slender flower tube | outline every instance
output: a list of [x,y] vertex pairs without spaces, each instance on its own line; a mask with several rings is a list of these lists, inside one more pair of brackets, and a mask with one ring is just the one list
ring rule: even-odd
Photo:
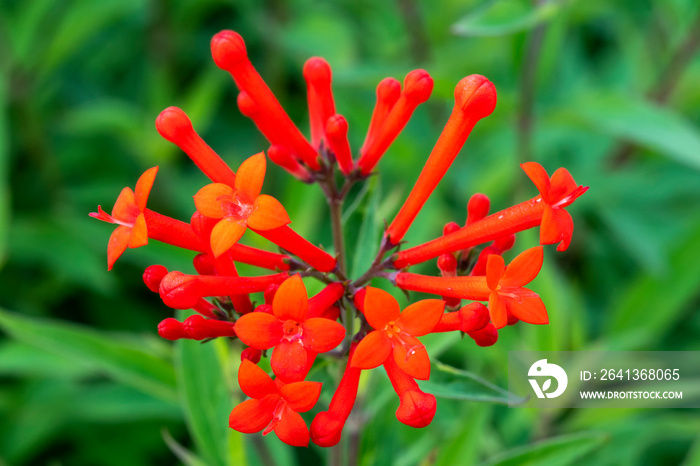
[[353,171],[353,163],[350,146],[348,140],[348,124],[345,118],[341,115],[336,114],[332,116],[327,120],[326,127],[326,139],[329,147],[335,156],[341,172],[347,176]]
[[388,358],[384,364],[385,369],[393,387],[400,399],[400,405],[396,412],[396,416],[399,421],[409,426],[416,428],[420,428],[425,427],[431,423],[436,411],[437,404],[434,396],[421,391],[415,380],[403,371],[392,358]]
[[433,333],[454,331],[459,330],[466,333],[474,332],[480,330],[489,324],[489,312],[487,307],[480,303],[471,303],[454,312],[443,313],[440,321],[437,326],[433,329]]
[[309,411],[316,403],[320,395],[321,383],[301,381],[287,384],[283,383],[278,379],[274,381],[260,368],[246,358],[241,363],[238,375],[238,381],[242,391],[251,398],[236,406],[232,411],[229,418],[229,426],[235,430],[244,433],[255,433],[262,430],[264,435],[274,431],[280,440],[292,446],[307,446],[309,442],[309,431],[303,419],[298,413]]
[[162,338],[173,341],[184,338],[188,338],[188,335],[184,328],[183,323],[174,318],[167,318],[159,323],[158,328],[158,333]]
[[486,276],[486,266],[489,255],[500,255],[501,251],[496,246],[492,245],[486,247],[482,249],[469,275],[472,276]]
[[98,205],[98,212],[88,214],[94,218],[118,225],[109,238],[108,247],[108,270],[111,270],[115,262],[127,248],[136,248],[148,244],[148,230],[145,215],[147,200],[159,167],[152,167],[145,172],[139,177],[134,191],[127,187],[123,188],[116,201],[111,216],[101,209]]
[[462,148],[473,128],[479,120],[488,116],[493,112],[496,104],[496,93],[494,85],[485,77],[478,75],[472,75],[462,79],[455,88],[455,104],[453,111],[425,165],[414,187],[396,217],[387,230],[386,237],[395,245],[399,243],[425,203],[445,174]]
[[361,149],[359,153],[364,153],[367,147],[374,139],[377,133],[384,123],[387,117],[401,95],[401,85],[398,80],[390,77],[386,77],[378,85],[376,90],[377,100],[371,118],[370,123],[366,137]]
[[387,292],[376,288],[366,287],[363,311],[369,325],[375,330],[366,335],[359,343],[351,363],[353,368],[370,369],[384,364],[387,359],[394,359],[400,368],[412,377],[427,381],[430,374],[430,361],[425,347],[416,337],[430,333],[439,322],[446,306],[444,301],[435,299],[419,301],[408,306],[401,312],[398,302]]
[[328,272],[336,268],[337,262],[335,258],[318,247],[308,241],[292,230],[288,225],[277,228],[268,230],[259,230],[252,228],[256,233],[272,242],[284,250],[289,252],[297,256],[312,267],[321,272]]
[[[294,154],[304,161],[313,170],[318,170],[320,166],[317,160],[317,152],[309,143],[291,120],[267,85],[252,65],[247,55],[245,44],[241,36],[234,31],[224,30],[215,35],[212,39],[211,44],[212,57],[218,67],[230,73],[240,91],[246,92],[253,100],[259,108],[269,116],[270,121],[275,121],[277,126],[277,132],[290,148]],[[270,140],[271,145],[277,142]]]
[[177,309],[189,309],[194,307],[200,298],[212,296],[238,295],[264,291],[270,283],[280,283],[288,277],[287,273],[282,273],[258,277],[236,277],[187,275],[174,271],[166,275],[161,282],[159,293],[165,304],[169,307]]
[[564,250],[569,244],[573,230],[573,222],[570,215],[564,209],[584,193],[589,187],[578,186],[566,169],[559,168],[550,179],[540,165],[533,162],[520,165],[542,193],[534,198],[490,215],[463,228],[456,232],[399,252],[393,265],[398,269],[426,261],[445,253],[467,248],[522,231],[540,225],[540,244],[550,244],[561,242],[556,250]]
[[190,120],[184,111],[176,107],[169,107],[160,113],[156,120],[156,128],[162,137],[178,146],[188,155],[201,171],[215,183],[223,183],[233,187],[235,182],[235,173],[202,139],[195,131]]
[[309,299],[308,318],[315,317],[321,317],[327,309],[334,305],[337,301],[341,299],[345,292],[345,288],[343,284],[339,282],[335,282],[328,285],[316,295]]
[[281,167],[301,181],[308,184],[313,183],[315,179],[311,172],[295,158],[285,146],[276,144],[268,148],[268,156],[273,162]]
[[333,95],[331,86],[332,78],[332,73],[330,65],[323,58],[317,57],[313,57],[308,59],[303,68],[303,74],[307,84],[307,94],[311,133],[311,145],[318,150],[322,140],[326,134],[326,123],[330,117],[336,113]]
[[358,166],[363,176],[368,176],[389,147],[405,127],[415,109],[429,98],[433,88],[433,80],[425,70],[419,69],[409,72],[404,81],[404,88],[396,102],[373,138],[367,142],[358,162]]
[[215,319],[206,319],[200,315],[196,314],[189,317],[183,322],[183,326],[190,338],[197,340],[202,340],[210,338],[223,337],[235,337],[234,324],[233,322],[226,321]]
[[361,369],[351,367],[350,362],[354,352],[355,344],[351,348],[345,371],[331,400],[328,410],[320,412],[315,416],[310,428],[311,438],[314,443],[322,447],[330,447],[339,443],[342,431],[356,400],[361,372]]
[[490,255],[487,262],[486,276],[474,276],[447,278],[439,277],[431,277],[408,273],[397,273],[396,284],[401,289],[459,297],[477,301],[489,301],[489,308],[492,322],[498,330],[507,324],[507,310],[519,319],[532,324],[548,324],[547,312],[538,294],[523,287],[537,276],[543,261],[543,248],[539,246],[525,251],[516,257],[506,269],[503,259],[500,255]]
[[273,315],[262,312],[252,312],[237,319],[235,329],[238,336],[246,345],[262,350],[274,347],[271,358],[271,367],[276,376],[284,382],[295,382],[304,379],[317,353],[327,352],[339,345],[345,337],[345,329],[341,324],[322,318],[308,316],[309,305],[307,291],[301,278],[297,273],[284,281],[279,287],[273,299],[272,307]]
[[[143,280],[146,285],[152,292],[159,293],[161,281],[168,275],[168,269],[161,265],[152,265],[145,269],[143,276]],[[213,319],[217,318],[215,312],[217,308],[211,303],[203,298],[199,298],[192,308],[193,309],[200,314]]]

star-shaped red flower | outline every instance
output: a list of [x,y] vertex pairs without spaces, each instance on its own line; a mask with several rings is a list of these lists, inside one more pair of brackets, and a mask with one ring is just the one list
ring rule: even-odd
[[261,312],[248,313],[237,320],[235,327],[236,335],[248,346],[262,350],[274,347],[271,358],[271,367],[276,376],[286,382],[302,381],[308,372],[309,366],[316,354],[329,351],[339,345],[345,336],[345,328],[337,322],[321,317],[307,318],[308,308],[308,295],[301,277],[297,274],[284,281],[279,287],[274,296],[272,306],[272,314]]
[[235,180],[235,188],[223,183],[213,183],[205,186],[197,192],[194,198],[196,209],[204,216],[221,220],[213,228],[210,239],[212,252],[217,257],[224,253],[238,241],[248,227],[258,230],[270,230],[286,225],[291,222],[282,204],[272,196],[260,194],[266,170],[266,161],[265,156],[262,152],[252,156],[243,162],[237,172]]
[[401,312],[398,303],[388,292],[367,286],[363,310],[367,321],[375,330],[364,337],[358,345],[352,359],[351,366],[363,369],[371,369],[384,363],[392,354],[397,366],[413,378],[428,380],[430,373],[430,362],[424,346],[416,337],[430,333],[440,321],[446,304],[443,300],[431,299],[420,301],[410,305]]
[[106,222],[119,225],[111,234],[108,244],[108,270],[111,270],[115,262],[127,248],[135,248],[146,245],[148,241],[148,231],[144,213],[149,195],[158,170],[157,166],[147,170],[139,177],[134,192],[128,187],[123,188],[115,203],[111,215],[107,214],[99,205],[97,213],[89,213],[90,216]]
[[502,256],[493,254],[487,258],[486,275],[487,284],[491,292],[489,296],[489,309],[492,322],[496,328],[503,328],[508,322],[508,311],[517,318],[531,324],[545,324],[549,323],[546,309],[538,294],[524,287],[536,277],[543,265],[543,248],[539,246],[527,250],[515,257],[506,269]]
[[520,165],[526,174],[536,186],[541,195],[541,199],[546,203],[540,226],[540,244],[549,244],[560,243],[557,248],[559,252],[567,249],[570,243],[574,228],[572,216],[564,209],[587,191],[588,187],[578,186],[566,168],[558,168],[550,178],[544,168],[536,162],[528,162]]
[[229,426],[235,430],[244,433],[255,433],[263,430],[263,436],[274,430],[280,440],[292,446],[308,446],[309,440],[309,431],[303,419],[298,413],[309,411],[316,403],[320,395],[321,383],[308,381],[285,384],[278,379],[274,380],[260,368],[245,358],[241,363],[238,375],[238,380],[242,391],[251,398],[237,405],[232,411],[229,418]]

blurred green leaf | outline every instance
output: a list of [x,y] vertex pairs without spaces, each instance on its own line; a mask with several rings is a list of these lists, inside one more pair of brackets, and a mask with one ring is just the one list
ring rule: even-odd
[[[245,452],[243,445],[242,434],[233,430],[228,427],[228,417],[233,407],[232,388],[225,376],[228,366],[228,353],[232,350],[223,338],[205,344],[192,340],[179,340],[176,344],[175,358],[178,386],[183,403],[188,426],[198,450],[208,465],[246,465]],[[235,443],[236,447],[235,451],[230,451],[229,446]],[[181,313],[183,317],[187,314]]]
[[10,194],[9,182],[10,178],[9,163],[10,146],[9,121],[7,117],[7,97],[8,93],[6,76],[0,72],[0,269],[2,269],[6,259],[10,222]]
[[571,111],[590,126],[601,132],[657,151],[675,161],[696,169],[700,169],[700,131],[680,115],[668,108],[661,107],[633,96],[607,93],[607,94],[586,95],[571,106]]
[[531,29],[539,24],[549,20],[562,10],[566,5],[566,1],[539,2],[533,6],[534,2],[525,2],[518,0],[502,0],[498,1],[486,1],[473,12],[454,23],[451,28],[451,33],[462,36],[500,36],[519,32]]
[[487,463],[491,466],[518,466],[531,465],[544,466],[549,465],[553,466],[573,464],[579,459],[602,445],[607,439],[606,434],[594,433],[565,435],[511,450]]
[[[76,325],[51,320],[25,316],[0,310],[0,325],[9,335],[18,340],[91,366],[121,382],[169,402],[177,400],[175,389],[175,375],[171,365],[157,353],[147,351],[149,344],[137,344],[134,339],[105,333]],[[151,336],[143,335],[138,338],[146,340]]]
[[170,449],[185,466],[207,466],[207,463],[198,457],[193,453],[177,442],[167,430],[163,430],[162,433],[163,440]]
[[22,377],[42,377],[72,379],[94,373],[93,367],[88,364],[81,364],[73,359],[50,352],[29,344],[12,340],[6,340],[0,344],[0,375]]
[[[380,224],[381,220],[378,216],[378,206],[381,195],[381,185],[378,177],[372,177],[368,184],[369,185],[366,203],[362,215],[362,221],[357,234],[357,239],[355,245],[346,245],[346,249],[350,252],[349,256],[354,258],[352,265],[350,277],[359,277],[364,271],[368,269],[374,258],[378,250],[378,232],[381,231]],[[352,239],[354,235],[348,235],[347,238]]]
[[420,381],[419,386],[426,392],[440,398],[496,403],[510,405],[522,404],[526,399],[513,394],[495,385],[472,373],[432,360],[432,366],[434,370],[431,374],[431,380]]

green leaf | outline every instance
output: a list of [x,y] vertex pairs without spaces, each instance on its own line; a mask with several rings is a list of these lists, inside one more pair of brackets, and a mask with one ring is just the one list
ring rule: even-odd
[[0,74],[0,270],[6,259],[10,218],[10,196],[9,179],[10,175],[9,166],[9,121],[7,117],[7,81],[4,74]]
[[517,466],[534,465],[538,466],[576,464],[576,460],[591,452],[602,445],[608,438],[606,434],[598,433],[585,433],[561,436],[510,450],[487,463],[491,466],[505,466],[510,465]]
[[431,380],[419,381],[421,389],[439,398],[485,402],[512,405],[524,403],[527,399],[515,395],[493,384],[470,372],[455,368],[437,361],[433,361],[432,366],[434,370],[431,375]]
[[661,107],[632,96],[613,94],[600,94],[598,95],[588,95],[571,106],[572,112],[590,126],[603,133],[626,140],[658,152],[675,161],[696,169],[700,169],[700,130],[671,109]]
[[461,36],[501,36],[515,33],[531,29],[538,25],[551,19],[566,6],[567,1],[557,1],[543,2],[534,8],[532,2],[524,2],[517,0],[504,0],[498,1],[485,2],[483,6],[454,23],[451,28],[452,33]]
[[[175,390],[175,375],[171,365],[160,352],[161,346],[152,341],[145,341],[141,344],[134,339],[98,331],[72,324],[46,319],[25,316],[0,310],[0,327],[15,339],[38,347],[45,350],[74,360],[79,363],[86,364],[118,381],[161,399],[170,402],[176,401],[177,397]],[[148,335],[138,336],[139,340],[153,340]],[[158,348],[158,352],[152,348]]]
[[[207,464],[225,466],[231,464],[241,465],[246,463],[242,434],[228,428],[228,418],[234,404],[231,394],[231,373],[227,378],[227,370],[232,370],[232,362],[228,360],[231,349],[224,339],[218,339],[205,344],[191,340],[180,340],[176,343],[175,360],[179,391],[184,407],[188,427],[199,452]],[[180,313],[180,317],[185,317],[186,313]]]
[[357,233],[357,240],[351,255],[355,259],[353,260],[351,277],[357,277],[367,270],[372,262],[377,252],[379,242],[377,233],[380,229],[380,218],[378,215],[378,206],[381,195],[381,185],[378,177],[372,177],[368,183],[368,199],[363,213],[362,222]]

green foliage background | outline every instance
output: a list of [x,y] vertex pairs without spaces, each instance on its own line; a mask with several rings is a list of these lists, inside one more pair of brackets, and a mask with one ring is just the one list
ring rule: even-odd
[[[236,108],[234,83],[211,60],[208,41],[219,29],[235,29],[245,37],[251,58],[294,120],[306,131],[305,90],[300,68],[310,55],[324,56],[332,64],[337,108],[349,121],[352,146],[360,146],[373,108],[375,83],[387,75],[401,79],[411,68],[426,68],[436,80],[432,99],[420,108],[380,165],[380,173],[348,216],[350,262],[358,273],[374,255],[384,219],[391,219],[411,186],[450,112],[454,86],[461,77],[475,72],[491,78],[499,92],[498,108],[476,130],[406,238],[412,245],[437,236],[447,220],[464,221],[466,200],[475,192],[488,193],[496,210],[536,194],[517,164],[530,159],[542,163],[550,173],[562,165],[591,190],[570,208],[576,227],[571,248],[563,254],[548,246],[543,271],[534,284],[551,313],[549,327],[520,325],[503,330],[496,346],[484,349],[458,337],[431,336],[429,349],[434,357],[505,388],[508,350],[700,350],[700,299],[700,10],[695,0],[546,1],[498,0],[427,1],[187,0],[5,0],[0,3],[0,306],[0,383],[0,464],[67,464],[142,465],[174,463],[228,465],[269,463],[266,452],[280,465],[325,461],[335,455],[317,448],[292,449],[269,437],[261,443],[227,429],[227,415],[240,393],[234,391],[238,354],[224,342],[170,344],[156,338],[156,323],[173,313],[140,283],[144,267],[156,263],[191,272],[190,254],[159,244],[127,251],[110,274],[106,269],[106,244],[111,228],[86,216],[99,204],[109,209],[122,186],[132,186],[141,172],[157,163],[161,168],[148,206],[176,218],[188,219],[194,208],[191,197],[206,180],[179,150],[159,137],[152,124],[159,111],[172,104],[184,108],[207,141],[233,166],[268,145]],[[428,429],[415,430],[398,423],[393,415],[398,403],[382,373],[363,381],[363,421],[357,455],[361,464],[688,464],[700,464],[700,418],[695,410],[593,410],[537,411],[484,402],[483,386],[457,393],[466,399],[440,399],[436,419]],[[296,230],[319,243],[332,245],[325,201],[316,186],[302,186],[277,167],[270,167],[265,190],[284,201]],[[515,253],[537,243],[536,231],[519,236]],[[331,379],[333,372],[321,366],[314,376]],[[434,262],[415,269],[436,274]]]

